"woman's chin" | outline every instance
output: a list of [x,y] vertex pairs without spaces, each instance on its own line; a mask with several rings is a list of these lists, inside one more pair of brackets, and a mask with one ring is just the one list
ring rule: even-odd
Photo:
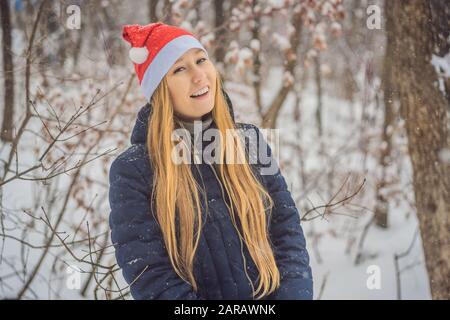
[[214,105],[200,105],[200,104],[193,107],[193,115],[194,113],[196,117],[201,117],[206,114],[208,113],[213,109]]

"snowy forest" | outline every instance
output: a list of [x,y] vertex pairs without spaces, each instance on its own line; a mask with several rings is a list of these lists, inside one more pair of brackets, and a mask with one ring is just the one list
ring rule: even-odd
[[0,298],[12,299],[133,299],[115,258],[109,230],[108,175],[112,160],[130,145],[130,136],[139,110],[146,102],[140,90],[133,66],[128,56],[129,44],[122,39],[122,25],[145,24],[158,21],[182,27],[198,37],[223,77],[225,88],[233,104],[236,121],[254,124],[260,128],[279,129],[278,160],[299,212],[306,239],[314,281],[314,300],[341,299],[450,299],[450,6],[447,0],[140,0],[1,0],[0,121]]

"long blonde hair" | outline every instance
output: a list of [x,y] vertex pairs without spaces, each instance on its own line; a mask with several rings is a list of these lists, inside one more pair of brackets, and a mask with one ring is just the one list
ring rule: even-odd
[[[152,195],[156,209],[152,210],[160,226],[171,263],[177,274],[197,291],[197,286],[193,272],[194,257],[199,242],[202,223],[202,215],[199,191],[203,191],[193,176],[189,164],[177,164],[172,161],[171,153],[175,145],[171,133],[177,128],[166,78],[164,78],[152,96],[152,111],[150,115],[147,136],[147,145],[151,164],[154,171]],[[246,159],[238,164],[225,164],[227,149],[220,137],[220,162],[215,165],[224,200],[229,210],[230,217],[242,244],[243,240],[259,272],[259,281],[256,291],[247,273],[247,277],[253,289],[253,297],[259,299],[275,291],[280,285],[280,276],[268,234],[268,222],[266,212],[271,215],[273,202],[270,196],[255,175]],[[215,105],[212,112],[212,117],[222,137],[226,137],[226,130],[236,128],[223,93],[220,75],[216,70],[216,82]],[[245,152],[239,138],[234,149],[236,157]],[[237,226],[236,215],[241,225],[241,231]]]

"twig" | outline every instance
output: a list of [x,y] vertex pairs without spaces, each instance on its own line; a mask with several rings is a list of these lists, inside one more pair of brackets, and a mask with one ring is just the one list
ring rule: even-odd
[[326,284],[328,278],[329,272],[327,272],[324,276],[322,280],[322,283],[321,284],[319,293],[316,299],[317,300],[321,300]]
[[[363,187],[366,181],[365,177],[363,181],[361,184],[355,192],[349,196],[344,197],[343,199],[336,202],[332,203],[332,201],[328,201],[328,203],[324,205],[316,206],[306,211],[301,218],[302,221],[309,221],[318,217],[320,217],[324,218],[326,214],[330,214],[331,210],[331,208],[344,204],[357,195]],[[307,218],[308,215],[314,211],[318,213],[317,217],[316,215],[311,218]],[[324,212],[321,214],[316,210],[324,208]],[[331,198],[334,199],[336,195]],[[343,188],[341,187],[338,192]]]
[[375,219],[375,218],[374,214],[369,221],[368,221],[364,227],[362,234],[358,243],[357,249],[357,253],[355,259],[354,264],[357,265],[361,262],[362,256],[363,245],[369,229]]
[[401,272],[407,270],[406,268],[405,268],[401,270],[399,268],[399,260],[402,258],[406,257],[411,251],[417,238],[418,238],[419,231],[419,227],[417,227],[411,242],[408,248],[405,252],[398,254],[394,253],[394,262],[396,273],[397,296],[397,300],[402,300],[401,287]]

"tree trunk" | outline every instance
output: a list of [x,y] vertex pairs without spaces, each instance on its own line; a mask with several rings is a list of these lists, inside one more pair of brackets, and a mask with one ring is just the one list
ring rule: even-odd
[[[223,41],[226,33],[221,30],[216,29],[215,34],[215,43],[216,45],[214,55],[217,63],[223,64],[225,55],[225,50]],[[223,25],[225,21],[224,10],[223,5],[223,1],[219,0],[215,0],[214,3],[215,14],[214,17],[214,21],[215,29]]]
[[321,66],[320,58],[320,54],[319,52],[315,58],[314,57],[315,75],[316,94],[317,100],[316,111],[315,116],[316,114],[316,123],[319,137],[322,137],[323,132],[322,123],[322,95],[323,97],[322,88]]
[[164,2],[163,11],[163,15],[162,22],[166,24],[172,25],[173,23],[173,16],[172,7],[173,5],[171,1],[169,0],[165,0]]
[[[263,114],[263,108],[261,98],[261,60],[260,56],[261,48],[253,54],[253,59],[253,65],[252,63],[253,71],[253,75],[254,77],[252,81],[255,94],[256,105],[259,113],[261,117]],[[261,24],[261,17],[259,13],[256,15],[255,10],[256,5],[259,5],[259,2],[256,0],[252,2],[252,11],[255,15],[254,20],[254,24],[251,29],[252,36],[252,40],[256,40],[261,44],[260,34]]]
[[376,187],[376,203],[374,211],[374,216],[376,225],[382,228],[388,228],[388,217],[389,205],[388,200],[382,191],[387,186],[386,176],[386,172],[391,162],[391,133],[388,128],[393,124],[394,116],[393,104],[394,96],[394,92],[392,60],[395,54],[394,50],[395,18],[393,15],[397,2],[393,1],[385,0],[384,6],[384,10],[386,18],[386,49],[383,64],[382,82],[384,109],[384,119],[382,137],[383,146],[381,149],[379,163],[381,170],[381,176]]
[[[292,84],[286,85],[283,84],[275,96],[268,109],[265,113],[263,117],[261,126],[264,128],[275,128],[278,115],[282,107],[287,96],[292,89],[293,85]],[[293,23],[292,23],[296,31],[290,37],[289,41],[291,45],[291,49],[294,54],[298,54],[297,53],[301,38],[303,21],[300,13],[294,13],[292,16]],[[297,64],[297,58],[292,58],[287,61],[284,70],[290,73],[294,76],[295,67]]]
[[195,24],[196,24],[200,21],[201,21],[203,16],[202,12],[202,8],[201,3],[202,5],[202,0],[193,0],[191,6],[195,11],[196,13],[196,17]]
[[151,23],[154,23],[158,21],[157,10],[158,0],[149,0],[148,3],[149,14],[149,18]]
[[435,85],[438,81],[437,75],[431,63],[431,58],[436,46],[435,37],[436,28],[433,27],[429,0],[402,0],[396,8],[393,14],[396,18],[395,47],[395,84],[399,91],[402,115],[405,119],[408,142],[408,147],[413,169],[413,183],[418,217],[429,280],[433,299],[450,299],[450,223],[449,219],[450,211],[450,169],[448,161],[439,156],[444,152],[448,152],[449,146],[448,126],[449,122],[447,112],[449,105],[439,87]]
[[[434,31],[434,40],[436,44],[435,48],[436,52],[434,53],[441,57],[445,56],[450,50],[450,41],[448,40],[450,37],[450,7],[448,1],[437,1],[435,0],[430,2]],[[443,83],[443,86],[445,90],[445,95],[448,102],[450,105],[450,77],[443,77],[440,79]]]
[[0,1],[0,8],[3,43],[3,61],[4,83],[4,105],[3,118],[1,132],[1,139],[5,142],[13,142],[13,124],[14,102],[14,73],[12,48],[11,26],[9,1]]

